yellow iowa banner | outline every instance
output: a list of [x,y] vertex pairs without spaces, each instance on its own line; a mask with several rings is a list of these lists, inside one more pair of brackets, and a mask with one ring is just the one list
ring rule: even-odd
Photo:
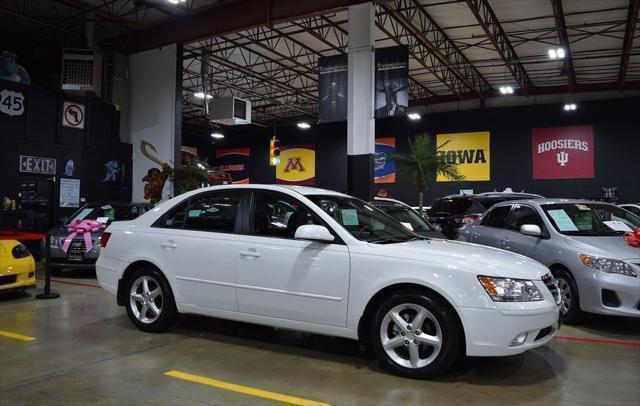
[[280,160],[280,164],[276,166],[276,183],[281,184],[310,185],[315,185],[315,144],[304,144],[306,145],[283,146],[281,149]]
[[[465,181],[490,181],[490,131],[483,131],[481,132],[452,133],[442,134],[437,134],[437,145],[439,146],[448,141],[447,145],[442,148],[438,153],[449,162],[457,164],[459,173],[465,177]],[[441,175],[437,175],[437,182],[447,182],[453,180]]]

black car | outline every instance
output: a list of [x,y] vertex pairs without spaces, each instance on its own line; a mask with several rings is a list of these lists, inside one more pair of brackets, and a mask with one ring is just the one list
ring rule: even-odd
[[521,200],[542,198],[542,196],[533,194],[524,193],[502,192],[489,192],[480,194],[464,195],[452,195],[437,199],[427,212],[428,218],[433,224],[439,225],[444,235],[450,239],[458,239],[458,230],[463,226],[474,221],[483,213],[497,203],[510,200]]
[[415,210],[404,203],[394,199],[382,198],[377,197],[370,203],[374,206],[383,211],[408,228],[418,234],[426,237],[435,238],[445,238],[445,236],[433,225],[427,221]]

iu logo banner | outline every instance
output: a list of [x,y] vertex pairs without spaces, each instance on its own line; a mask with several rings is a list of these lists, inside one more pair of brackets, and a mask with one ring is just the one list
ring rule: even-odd
[[246,184],[250,183],[249,177],[248,166],[250,152],[250,148],[228,148],[224,149],[217,149],[215,155],[215,164],[213,169],[229,173],[234,184]]
[[[437,134],[436,140],[438,147],[446,143],[446,145],[439,151],[439,155],[450,163],[457,164],[459,174],[464,175],[464,181],[490,181],[490,132],[486,131],[481,132],[452,133],[444,134]],[[437,182],[448,182],[452,180],[442,175],[437,175]]]
[[570,126],[568,127],[544,128],[533,128],[532,133],[532,173],[533,179],[563,179],[594,178],[593,126]]
[[395,147],[396,141],[395,137],[388,137],[386,138],[376,138],[375,143],[374,172],[374,183],[378,184],[383,183],[394,183],[396,180],[396,173],[395,162],[393,159],[393,155],[395,152]]
[[280,148],[280,164],[276,166],[276,183],[281,184],[304,185],[315,185],[315,144],[306,144],[302,145],[284,146]]

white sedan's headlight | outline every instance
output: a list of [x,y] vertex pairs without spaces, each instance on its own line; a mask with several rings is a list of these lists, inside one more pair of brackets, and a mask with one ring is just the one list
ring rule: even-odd
[[636,272],[632,269],[630,265],[624,262],[615,259],[595,257],[595,256],[584,255],[580,255],[580,259],[583,264],[589,267],[608,273],[625,275],[633,277],[637,277]]
[[540,301],[544,299],[541,292],[531,280],[527,280],[495,277],[483,276],[478,276],[478,279],[493,301],[498,302],[519,302]]

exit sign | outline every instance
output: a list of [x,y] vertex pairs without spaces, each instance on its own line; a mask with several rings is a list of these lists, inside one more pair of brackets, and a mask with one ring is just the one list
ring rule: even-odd
[[25,173],[52,175],[56,175],[56,159],[51,158],[41,157],[28,156],[20,155],[19,160],[19,171]]

